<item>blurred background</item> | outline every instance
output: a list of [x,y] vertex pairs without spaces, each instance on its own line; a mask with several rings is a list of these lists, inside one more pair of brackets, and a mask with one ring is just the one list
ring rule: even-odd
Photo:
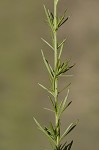
[[[37,128],[33,120],[34,115],[40,123],[47,126],[50,119],[54,120],[53,115],[42,108],[45,107],[51,107],[47,97],[47,93],[40,88],[37,83],[39,82],[44,84],[49,85],[47,76],[47,72],[42,61],[40,49],[43,49],[49,61],[53,62],[53,54],[46,45],[42,42],[40,38],[42,37],[49,41],[50,41],[49,33],[49,29],[45,21],[45,16],[43,8],[43,4],[44,4],[53,11],[53,0],[42,0],[38,1],[30,0],[0,0],[0,150],[39,150],[50,149],[49,143],[46,138]],[[67,13],[70,17],[69,21],[59,29],[59,39],[61,40],[66,37],[68,38],[64,48],[63,55],[63,60],[66,58],[71,59],[71,63],[76,63],[76,66],[72,69],[70,73],[73,74],[73,78],[65,79],[60,81],[60,86],[63,87],[65,83],[71,82],[69,100],[73,101],[72,105],[68,109],[64,114],[62,120],[62,128],[63,130],[73,121],[79,118],[80,122],[76,129],[68,136],[68,142],[74,138],[74,144],[72,149],[77,150],[97,150],[99,147],[99,15],[99,0],[60,0],[58,11],[59,11],[60,17],[64,11],[64,9],[68,9]],[[67,92],[63,92],[63,98],[66,93]]]

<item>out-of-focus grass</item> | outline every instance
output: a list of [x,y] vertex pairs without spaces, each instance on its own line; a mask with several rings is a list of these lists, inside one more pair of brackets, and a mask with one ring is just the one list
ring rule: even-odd
[[[49,39],[47,35],[48,31],[46,24],[44,24],[44,16],[42,4],[49,2],[48,0],[47,1],[19,0],[10,1],[5,0],[1,0],[0,3],[0,150],[23,150],[42,149],[48,146],[46,143],[46,139],[37,131],[34,123],[32,117],[35,116],[42,122],[46,123],[51,116],[44,110],[42,110],[42,106],[49,105],[46,94],[43,90],[38,87],[37,82],[41,81],[47,83],[46,74],[41,57],[40,50],[43,47],[47,56],[48,56],[51,61],[51,54],[47,51],[47,47],[44,47],[40,40],[40,37],[45,37]],[[99,35],[99,21],[98,17],[99,9],[99,3],[97,0],[69,1],[62,0],[59,8],[60,14],[66,8],[68,8],[68,13],[71,17],[68,23],[61,29],[59,33],[61,38],[68,36],[68,40],[64,50],[65,56],[64,54],[63,59],[67,57],[72,58],[72,62],[76,62],[77,64],[72,72],[75,75],[72,79],[71,94],[70,98],[73,102],[71,109],[68,110],[64,117],[71,117],[71,121],[76,117],[80,119],[80,123],[78,127],[74,132],[73,138],[75,138],[74,149],[81,149],[79,150],[88,149],[98,149],[99,145],[98,140],[99,136],[98,134],[99,130],[98,128],[99,122],[98,118],[99,110],[98,102],[99,96],[99,86],[98,82],[99,72],[99,41],[98,43]],[[61,87],[63,84],[61,80]],[[50,5],[52,3],[50,0]]]

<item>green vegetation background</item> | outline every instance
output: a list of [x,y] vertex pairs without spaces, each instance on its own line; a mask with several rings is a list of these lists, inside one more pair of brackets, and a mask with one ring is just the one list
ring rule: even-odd
[[[45,70],[41,56],[40,50],[42,47],[51,62],[52,62],[53,58],[47,46],[41,41],[40,37],[50,40],[49,35],[48,28],[45,22],[45,17],[42,4],[46,4],[52,11],[53,0],[42,0],[38,1],[30,0],[0,0],[0,150],[42,150],[49,147],[48,143],[46,139],[37,129],[35,124],[33,120],[33,115],[43,124],[48,124],[49,120],[53,118],[52,114],[41,108],[49,106],[47,95],[37,84],[39,82],[46,84],[48,84],[47,73]],[[64,115],[62,119],[63,123],[63,128],[74,120],[74,119],[79,118],[80,122],[78,126],[68,138],[74,139],[74,144],[73,149],[76,150],[98,150],[99,146],[99,15],[99,0],[74,0],[76,1],[68,0],[61,0],[60,4],[59,9],[60,14],[62,14],[65,8],[68,8],[68,13],[71,17],[67,24],[64,25],[60,30],[59,34],[61,39],[65,37],[68,37],[64,50],[63,58],[71,58],[71,62],[76,64],[71,73],[74,74],[73,78],[67,80],[61,81],[61,86],[63,86],[65,82],[72,82],[70,89],[70,93],[69,100],[73,100],[72,106],[67,111]],[[64,91],[63,95],[66,93]]]

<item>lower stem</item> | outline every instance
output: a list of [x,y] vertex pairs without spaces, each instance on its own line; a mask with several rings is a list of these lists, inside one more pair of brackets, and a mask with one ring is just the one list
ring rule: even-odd
[[57,130],[57,142],[56,140],[57,144],[57,150],[60,144],[59,139],[60,141],[60,131],[59,120],[58,116],[56,116],[56,120]]

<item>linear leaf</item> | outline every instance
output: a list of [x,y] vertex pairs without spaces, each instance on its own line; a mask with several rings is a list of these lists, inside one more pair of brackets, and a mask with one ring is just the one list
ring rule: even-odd
[[69,107],[72,102],[71,100],[64,108],[62,112],[64,112],[67,108],[68,107]]
[[65,131],[62,136],[61,135],[60,141],[68,134],[75,128],[78,123],[79,120],[78,119],[75,123],[71,123],[67,129]]
[[50,131],[46,126],[44,129],[51,138],[53,138],[53,137]]
[[67,94],[62,104],[62,112],[64,110],[65,104],[66,104],[69,93],[69,89],[68,88]]
[[60,58],[62,54],[63,49],[65,41],[67,40],[65,38],[58,46],[58,48],[60,48],[58,59],[60,59]]
[[54,50],[53,46],[48,43],[45,39],[41,38],[43,42],[45,42],[54,52]]
[[67,143],[67,140],[62,146],[61,144],[60,150],[63,150]]
[[58,109],[59,117],[65,109],[65,108],[67,105],[66,104],[69,92],[69,90],[68,88],[67,94],[64,100],[61,101],[59,107],[58,105]]
[[53,16],[49,14],[49,10],[47,10],[44,4],[44,8],[47,19],[50,27],[51,27],[52,31],[54,30],[53,26],[53,22],[51,18],[49,17]]
[[60,27],[62,23],[65,19],[66,14],[67,10],[67,8],[64,12],[63,16],[59,19],[58,24],[58,29]]
[[56,134],[57,136],[56,129],[54,129],[53,125],[50,121],[50,131],[52,134],[55,140],[56,140]]
[[51,97],[49,95],[48,97],[49,99],[52,104],[53,108],[55,105]]
[[61,65],[60,59],[57,60],[57,65],[55,66],[57,66],[55,71],[57,75],[58,71],[59,72]]
[[33,116],[33,118],[35,122],[39,128],[51,141],[56,145],[56,143],[52,138],[41,126],[35,118]]
[[64,21],[60,23],[59,26],[60,27],[70,18],[68,17],[64,20],[62,20]]
[[63,74],[65,75],[60,75],[60,77],[73,77],[73,75],[69,75]]
[[49,63],[49,67],[51,71],[52,76],[54,77],[55,74],[53,69],[52,68],[50,64]]
[[52,123],[50,121],[50,128],[53,133],[54,135],[55,133],[55,131]]
[[70,144],[68,146],[68,150],[70,150],[72,146],[73,142],[73,139]]
[[73,143],[73,139],[68,145],[66,141],[60,148],[60,150],[70,150],[72,146]]
[[43,59],[43,60],[48,71],[51,77],[53,78],[52,73],[50,69],[50,68],[49,64],[44,55],[43,51],[41,50],[42,55]]
[[67,61],[61,64],[60,65],[58,69],[57,76],[58,76],[67,71],[68,67],[68,65],[69,61]]
[[39,85],[40,86],[49,93],[54,96],[54,93],[53,93],[44,86],[42,84],[38,83]]
[[54,112],[54,111],[48,108],[44,108],[44,109],[49,111]]
[[54,102],[50,96],[48,96],[49,99],[52,104],[53,108],[55,108],[55,106]]
[[74,67],[75,64],[74,64],[70,66],[68,65],[69,61],[68,61],[64,63],[63,62],[63,67],[62,65],[57,75],[58,76],[59,76],[65,73],[70,70],[70,69]]
[[63,45],[67,39],[64,39],[58,46],[58,48],[62,46],[60,45]]
[[64,44],[62,44],[60,48],[60,50],[58,58],[59,60],[62,54]]
[[63,92],[65,89],[71,85],[71,83],[70,83],[64,87],[60,92],[59,90],[59,93]]
[[75,64],[72,65],[65,68],[67,69],[64,69],[63,73],[67,72],[69,70],[75,66]]
[[53,28],[53,26],[54,16],[52,12],[49,11],[49,8],[48,10],[48,14],[50,21],[52,25]]

